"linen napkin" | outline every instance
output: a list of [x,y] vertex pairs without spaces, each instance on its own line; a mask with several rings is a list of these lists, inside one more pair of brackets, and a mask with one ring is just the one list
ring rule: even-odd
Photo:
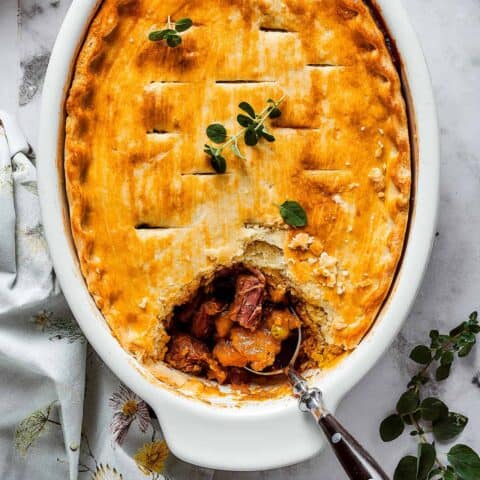
[[0,201],[0,313],[5,313],[18,306],[27,306],[58,293],[53,270],[42,235],[42,228],[38,201],[35,168],[28,156],[30,148],[15,120],[5,112],[0,110]]

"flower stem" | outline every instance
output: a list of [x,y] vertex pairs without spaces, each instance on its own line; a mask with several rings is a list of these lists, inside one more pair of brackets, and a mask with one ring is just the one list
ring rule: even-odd
[[[417,420],[415,419],[413,414],[409,414],[410,419],[412,423],[416,428],[419,433],[419,437],[421,439],[421,443],[429,443],[428,440],[424,434],[419,432],[423,432],[423,430]],[[444,471],[446,470],[446,467],[439,459],[436,455],[435,460],[439,467],[440,468]]]

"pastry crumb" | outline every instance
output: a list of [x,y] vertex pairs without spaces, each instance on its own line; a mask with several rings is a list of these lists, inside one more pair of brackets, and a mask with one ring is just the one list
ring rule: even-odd
[[331,288],[335,286],[337,282],[338,266],[338,261],[336,257],[331,256],[326,252],[322,252],[319,258],[319,266],[315,271],[326,278],[326,285]]
[[306,233],[298,233],[293,237],[288,245],[289,249],[296,250],[307,251],[310,247],[314,241],[314,237]]

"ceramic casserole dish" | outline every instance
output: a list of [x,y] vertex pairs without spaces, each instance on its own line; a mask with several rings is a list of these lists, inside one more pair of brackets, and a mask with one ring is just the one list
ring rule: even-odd
[[[99,5],[99,0],[73,0],[53,50],[44,85],[41,118],[38,163],[39,191],[45,231],[55,269],[65,297],[88,340],[107,365],[121,380],[151,405],[157,415],[166,440],[172,452],[185,461],[206,467],[229,470],[257,470],[275,468],[299,462],[318,454],[324,445],[315,425],[299,413],[295,399],[287,395],[259,401],[240,401],[227,390],[221,395],[212,396],[211,401],[196,397],[195,393],[155,378],[119,345],[91,297],[81,272],[71,234],[63,168],[63,154],[65,122],[65,98],[70,85],[73,65],[87,29]],[[402,259],[392,289],[374,325],[356,349],[333,368],[310,376],[310,382],[322,390],[328,407],[333,411],[342,398],[369,370],[386,350],[397,334],[412,305],[426,267],[435,231],[438,202],[439,169],[437,125],[432,90],[426,65],[414,32],[399,0],[377,0],[376,5],[395,44],[401,64],[405,98],[408,104],[412,150],[412,187],[410,220]]]

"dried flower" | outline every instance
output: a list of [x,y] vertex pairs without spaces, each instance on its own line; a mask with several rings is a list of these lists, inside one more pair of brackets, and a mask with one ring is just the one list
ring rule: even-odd
[[96,469],[96,470],[92,477],[92,480],[123,480],[123,475],[121,474],[114,468],[112,469],[107,463],[106,465],[100,464]]
[[113,393],[109,400],[109,405],[115,410],[111,424],[111,428],[115,442],[122,444],[133,421],[137,420],[140,429],[144,434],[150,424],[150,416],[147,404],[126,386],[121,384],[118,391]]
[[55,402],[53,402],[43,409],[37,410],[21,421],[15,432],[15,448],[24,454],[40,436],[45,430]]
[[162,473],[165,467],[165,463],[170,453],[166,443],[164,440],[147,443],[133,456],[138,467],[144,474],[149,475],[155,473]]

